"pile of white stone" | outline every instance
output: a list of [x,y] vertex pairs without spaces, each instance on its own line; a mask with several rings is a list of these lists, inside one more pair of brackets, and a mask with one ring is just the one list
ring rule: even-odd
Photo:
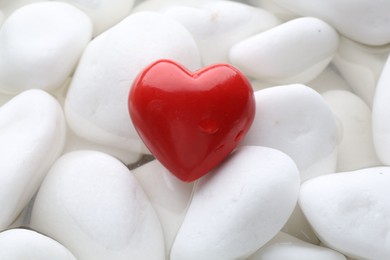
[[[390,49],[390,1],[384,0],[249,0],[244,3],[218,0],[67,0],[61,1],[1,0],[0,8],[0,259],[113,260],[193,260],[295,260],[390,259],[390,166]],[[195,183],[183,183],[171,175],[155,160],[130,170],[126,165],[134,164],[147,151],[135,131],[128,114],[127,100],[132,81],[145,66],[161,58],[176,60],[192,71],[214,63],[232,63],[249,77],[255,90],[256,116],[251,129],[239,148],[211,173]]]

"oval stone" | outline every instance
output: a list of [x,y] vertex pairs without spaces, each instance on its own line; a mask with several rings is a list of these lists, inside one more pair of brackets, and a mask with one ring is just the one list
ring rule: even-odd
[[270,147],[281,151],[287,154],[295,161],[300,171],[302,181],[323,174],[334,172],[336,168],[337,158],[338,132],[335,119],[329,106],[325,101],[320,94],[310,88],[303,85],[295,84],[297,85],[289,85],[273,87],[255,92],[256,110],[255,118],[250,130],[242,142],[242,145],[254,145]]
[[54,164],[44,181],[38,193],[32,210],[31,221],[31,227],[55,239],[69,249],[79,259],[90,259],[101,260],[105,259],[118,260],[132,259],[147,260],[161,260],[165,259],[164,241],[160,223],[156,214],[143,190],[129,170],[118,160],[104,153],[92,151],[75,151],[64,155]]
[[390,230],[390,203],[389,199],[390,193],[390,167],[374,167],[348,172],[338,173],[321,176],[307,181],[302,184],[300,194],[299,203],[305,215],[322,242],[329,247],[339,251],[350,257],[361,259],[387,259],[390,254],[390,245],[388,241]]
[[50,238],[31,230],[23,229],[9,229],[11,230],[4,231],[0,233],[0,259],[9,260],[19,260],[23,259],[36,260],[77,260],[70,251],[54,240]]
[[0,214],[0,230],[2,230],[12,223],[25,207],[31,199],[38,189],[48,170],[60,154],[63,148],[66,136],[65,127],[65,122],[62,110],[58,102],[52,96],[41,90],[28,90],[16,96],[0,108],[0,203],[1,207]]
[[149,12],[140,12],[131,15],[90,42],[83,55],[68,90],[65,102],[65,112],[69,125],[76,134],[88,140],[129,151],[138,152],[148,152],[135,130],[131,122],[127,107],[128,95],[133,81],[139,72],[152,62],[159,59],[172,59],[182,64],[190,70],[201,68],[201,61],[195,41],[187,30],[179,23],[161,14]]
[[0,90],[5,92],[18,93],[24,90],[36,88],[51,91],[59,87],[63,84],[73,71],[84,49],[90,40],[92,35],[92,24],[88,16],[78,9],[66,3],[50,2],[42,2],[26,5],[12,13],[0,28]]
[[337,50],[339,38],[337,33],[331,26],[319,19],[311,17],[304,17],[295,19],[253,36],[239,42],[232,47],[229,54],[230,61],[248,76],[257,79],[280,84],[285,84],[298,82],[303,83],[310,81],[320,74],[329,63]]
[[215,260],[244,259],[250,255],[276,235],[288,219],[296,204],[300,183],[299,174],[295,164],[289,157],[281,152],[271,148],[252,146],[245,146],[238,149],[210,174],[201,178],[195,189],[192,201],[172,247],[170,260],[188,260],[211,259]]

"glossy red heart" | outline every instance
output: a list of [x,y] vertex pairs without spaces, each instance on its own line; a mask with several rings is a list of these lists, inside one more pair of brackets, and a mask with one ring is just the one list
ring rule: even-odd
[[255,105],[253,93],[250,83],[240,71],[228,64],[217,64],[192,73],[171,60],[161,60],[152,64],[140,73],[134,82],[128,99],[129,111],[133,123],[142,140],[151,152],[170,172],[183,181],[191,182],[201,177],[210,171],[222,161],[237,145],[247,132],[253,120],[255,112]]

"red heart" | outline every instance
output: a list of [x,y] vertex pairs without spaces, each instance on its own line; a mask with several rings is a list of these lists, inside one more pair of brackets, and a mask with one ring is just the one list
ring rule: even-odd
[[134,82],[130,93],[128,103],[131,119],[140,137],[151,152],[170,172],[183,181],[194,181],[207,173],[220,163],[237,145],[247,132],[253,120],[255,112],[255,105],[253,93],[250,83],[242,73],[235,68],[227,64],[217,64],[192,73],[176,63],[168,60],[161,60],[152,64],[140,73]]

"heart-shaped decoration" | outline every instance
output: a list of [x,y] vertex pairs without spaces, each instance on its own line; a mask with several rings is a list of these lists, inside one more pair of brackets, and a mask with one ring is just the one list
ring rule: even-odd
[[227,64],[218,64],[204,68],[193,73],[174,62],[169,60],[159,60],[142,71],[135,80],[131,89],[128,102],[131,119],[140,137],[151,152],[170,172],[183,181],[191,182],[205,175],[221,162],[238,144],[247,132],[253,120],[255,112],[255,105],[253,91],[249,82],[243,74],[235,68]]

